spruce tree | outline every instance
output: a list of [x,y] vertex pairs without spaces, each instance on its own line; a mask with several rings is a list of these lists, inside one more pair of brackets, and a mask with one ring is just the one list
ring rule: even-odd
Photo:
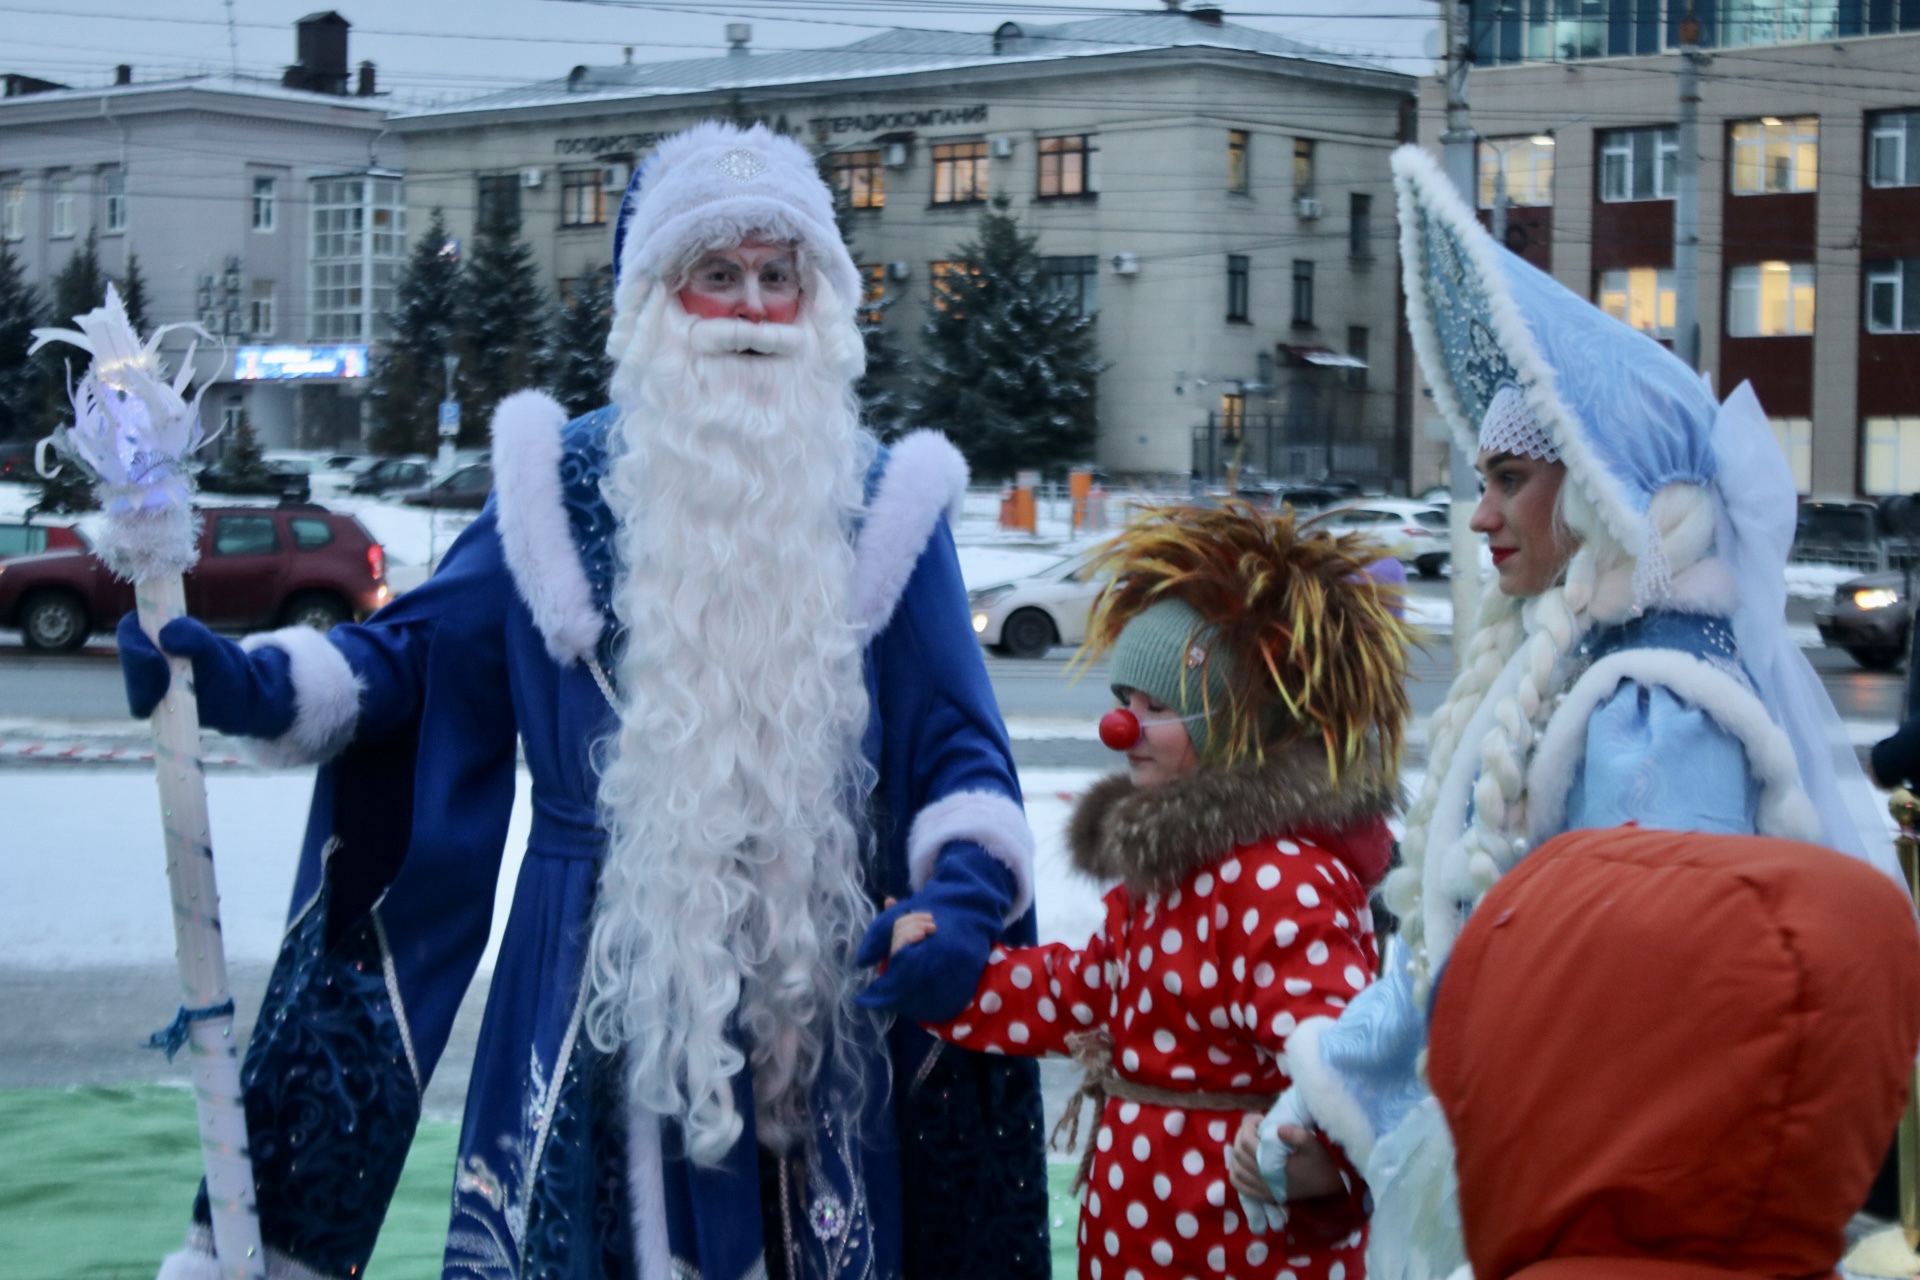
[[0,240],[0,439],[27,439],[42,433],[45,427],[44,362],[26,355],[33,341],[31,329],[47,323],[37,290],[27,283],[20,263],[6,242]]
[[1099,365],[1089,319],[1080,315],[1075,302],[1046,288],[1034,237],[1022,234],[1001,195],[982,216],[977,241],[961,245],[954,253],[955,269],[935,281],[924,328],[925,342],[912,412],[918,424],[943,430],[965,454],[976,476],[1004,477],[1021,468],[1047,469],[1087,458],[1096,435],[1090,411]]
[[456,329],[461,360],[457,391],[462,405],[461,445],[485,444],[494,407],[511,392],[547,384],[549,308],[529,247],[519,238],[518,218],[495,216],[477,228],[474,253],[464,267],[457,294]]
[[611,324],[614,283],[611,268],[590,266],[573,287],[560,309],[549,360],[552,393],[571,415],[579,416],[607,404],[613,362],[605,352]]
[[130,249],[127,254],[125,274],[118,283],[120,295],[134,330],[144,338],[151,332],[147,314],[147,294],[144,278],[140,271],[137,255]]
[[217,466],[223,491],[235,493],[270,493],[276,490],[273,472],[263,457],[264,451],[244,406],[238,413],[231,437],[227,439]]
[[[94,233],[90,232],[85,241],[76,248],[54,278],[51,289],[50,322],[61,327],[71,327],[75,318],[104,304],[107,279],[100,265]],[[66,389],[70,380],[75,383],[85,374],[91,359],[86,351],[66,344],[49,344],[38,353],[42,386],[40,430],[43,434],[71,417]]]
[[377,453],[432,453],[437,441],[438,404],[446,391],[443,360],[454,344],[460,267],[456,256],[449,252],[443,212],[435,208],[395,287],[391,339],[377,350],[370,372],[371,423],[368,442]]

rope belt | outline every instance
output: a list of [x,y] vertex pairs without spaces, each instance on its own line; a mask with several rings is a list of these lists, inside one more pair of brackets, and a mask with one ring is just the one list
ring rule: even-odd
[[[1278,1100],[1278,1094],[1184,1091],[1143,1084],[1121,1076],[1114,1070],[1112,1057],[1113,1043],[1110,1032],[1104,1026],[1086,1032],[1068,1033],[1066,1043],[1073,1059],[1084,1071],[1081,1087],[1070,1099],[1049,1140],[1054,1149],[1069,1150],[1079,1141],[1080,1119],[1085,1102],[1092,1101],[1097,1119],[1108,1097],[1172,1109],[1227,1112],[1266,1111]],[[1084,1151],[1072,1189],[1076,1192],[1088,1181],[1096,1146],[1090,1139]]]

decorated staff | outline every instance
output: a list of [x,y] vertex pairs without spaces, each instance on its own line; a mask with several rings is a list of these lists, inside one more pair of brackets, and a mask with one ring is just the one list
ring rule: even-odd
[[[186,614],[182,576],[197,560],[198,525],[184,461],[205,442],[199,419],[199,391],[186,398],[194,351],[190,348],[171,383],[161,373],[158,345],[168,330],[193,326],[162,326],[143,345],[116,291],[109,285],[105,305],[75,319],[78,330],[36,329],[33,351],[52,342],[67,342],[92,354],[91,368],[69,392],[75,421],[42,443],[39,462],[45,472],[48,446],[91,472],[108,522],[94,549],[116,576],[134,583],[140,627],[156,641],[164,624]],[[191,1045],[197,1110],[219,1274],[231,1280],[265,1275],[233,1028],[234,1012],[223,953],[191,664],[173,656],[171,685],[153,712],[152,725],[183,1003],[172,1024],[153,1038],[170,1056],[184,1045]]]

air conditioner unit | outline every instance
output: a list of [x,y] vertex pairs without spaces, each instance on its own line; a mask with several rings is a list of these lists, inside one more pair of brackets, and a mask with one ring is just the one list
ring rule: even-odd
[[229,294],[237,294],[242,286],[242,275],[237,269],[229,268],[223,279],[223,290]]
[[520,170],[519,175],[520,187],[530,189],[537,188],[542,185],[543,177],[543,170],[539,167],[528,167]]
[[209,310],[202,310],[199,317],[199,327],[211,335],[218,335],[223,331],[224,323],[221,313]]
[[887,269],[887,277],[897,282],[905,281],[910,278],[911,270],[909,262],[902,260],[889,262]]
[[1320,218],[1324,211],[1322,202],[1317,198],[1309,196],[1295,197],[1294,206],[1294,211],[1299,218],[1312,220]]
[[882,153],[884,166],[890,168],[904,168],[908,161],[908,144],[901,142],[891,142],[884,145]]
[[1112,272],[1117,275],[1129,276],[1139,274],[1139,259],[1137,253],[1131,252],[1122,252],[1113,255],[1110,260]]
[[233,335],[240,335],[244,333],[241,313],[237,310],[228,310],[224,316],[224,332]]
[[990,139],[990,154],[996,158],[1010,158],[1014,152],[1014,139],[1007,136],[996,136]]
[[602,167],[602,179],[601,183],[603,191],[612,194],[624,193],[630,179],[630,171],[628,166],[623,164],[607,164]]

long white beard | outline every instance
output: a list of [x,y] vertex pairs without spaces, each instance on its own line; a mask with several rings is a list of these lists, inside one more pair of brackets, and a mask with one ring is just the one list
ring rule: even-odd
[[835,325],[833,299],[816,297],[798,325],[768,326],[691,318],[658,287],[622,335],[614,386],[624,449],[605,486],[620,529],[615,609],[626,636],[618,667],[622,722],[603,766],[598,798],[609,841],[591,933],[588,1033],[603,1051],[624,1047],[632,1103],[681,1121],[694,1159],[718,1162],[742,1133],[730,1083],[750,1055],[759,1141],[783,1150],[804,1131],[809,1087],[855,1023],[853,954],[873,909],[860,884],[860,834],[851,815],[872,781],[859,747],[868,712],[861,642],[847,613],[854,561],[848,534],[872,451],[849,390],[861,353],[852,324]]

